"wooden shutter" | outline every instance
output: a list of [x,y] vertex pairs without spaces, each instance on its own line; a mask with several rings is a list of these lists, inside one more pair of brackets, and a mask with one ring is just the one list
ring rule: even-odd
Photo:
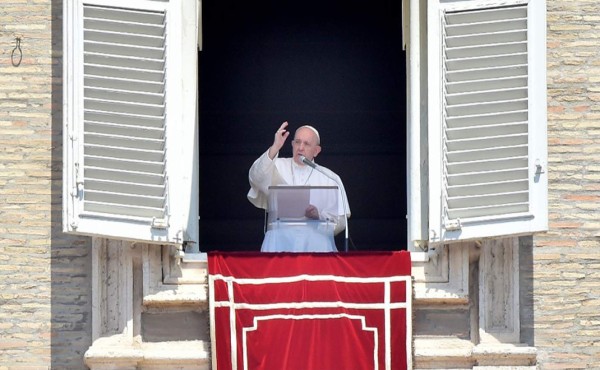
[[545,80],[533,76],[545,69],[545,57],[532,54],[538,53],[540,46],[534,44],[546,41],[534,32],[545,34],[543,30],[533,30],[532,9],[528,3],[519,2],[508,6],[505,1],[503,6],[467,7],[439,7],[439,57],[440,79],[438,83],[439,100],[433,99],[430,103],[439,104],[438,117],[430,117],[430,150],[430,161],[435,162],[430,168],[431,195],[430,200],[436,210],[430,214],[430,242],[439,242],[534,232],[547,228],[546,183],[546,133],[545,110]]
[[[177,205],[170,191],[170,182],[177,180],[173,170],[174,164],[168,163],[169,153],[177,144],[169,135],[174,132],[169,126],[182,125],[180,117],[170,116],[169,112],[175,112],[177,91],[182,85],[169,80],[168,66],[173,67],[180,45],[169,44],[169,32],[175,33],[174,27],[183,27],[182,22],[173,22],[176,7],[168,1],[139,1],[124,2],[105,1],[75,1],[72,10],[66,10],[67,26],[66,73],[69,78],[65,96],[67,111],[65,126],[69,135],[66,142],[65,196],[69,198],[66,202],[65,230],[81,233],[162,242],[183,242],[186,225],[172,217]],[[192,171],[191,163],[188,178]]]

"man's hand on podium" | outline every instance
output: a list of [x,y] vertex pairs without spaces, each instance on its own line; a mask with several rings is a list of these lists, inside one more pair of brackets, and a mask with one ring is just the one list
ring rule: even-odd
[[319,219],[319,212],[317,208],[313,205],[309,205],[306,209],[305,212],[305,216],[310,219]]

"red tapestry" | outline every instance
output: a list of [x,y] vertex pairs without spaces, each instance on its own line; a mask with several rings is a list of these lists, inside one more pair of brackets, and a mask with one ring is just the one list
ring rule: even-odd
[[209,297],[211,326],[212,368],[216,370],[393,370],[411,368],[411,271],[410,256],[408,252],[374,253],[209,253]]

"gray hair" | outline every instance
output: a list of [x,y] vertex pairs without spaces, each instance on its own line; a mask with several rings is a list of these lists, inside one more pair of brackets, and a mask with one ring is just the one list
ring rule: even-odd
[[320,145],[320,136],[318,131],[312,126],[308,125],[304,125],[300,127],[296,130],[296,132],[301,129],[304,128],[306,128],[310,130],[316,135],[317,139],[317,145]]

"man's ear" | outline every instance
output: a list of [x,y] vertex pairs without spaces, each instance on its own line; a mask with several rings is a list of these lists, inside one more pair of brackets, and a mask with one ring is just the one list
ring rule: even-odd
[[315,148],[315,152],[314,157],[318,157],[316,156],[320,153],[321,149],[321,148],[318,144]]

